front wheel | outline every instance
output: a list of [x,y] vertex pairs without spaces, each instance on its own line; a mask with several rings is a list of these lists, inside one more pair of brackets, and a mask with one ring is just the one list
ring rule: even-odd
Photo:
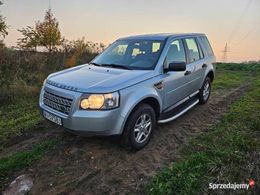
[[132,112],[127,120],[122,137],[122,142],[128,149],[133,150],[139,150],[143,148],[149,142],[151,138],[156,125],[156,116],[154,110],[150,105],[146,104],[142,104],[136,109]]
[[210,96],[211,92],[211,79],[209,77],[205,77],[207,78],[205,79],[201,89],[200,88],[199,97],[199,103],[201,104],[205,104],[208,100]]

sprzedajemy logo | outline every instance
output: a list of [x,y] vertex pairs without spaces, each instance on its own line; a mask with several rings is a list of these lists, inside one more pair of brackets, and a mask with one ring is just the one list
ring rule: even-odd
[[242,184],[234,183],[219,184],[215,183],[209,183],[209,189],[215,190],[218,189],[230,189],[235,190],[244,189],[248,190],[250,186],[252,188],[253,188],[255,184],[255,181],[253,179],[249,179],[248,182],[249,183],[240,183]]

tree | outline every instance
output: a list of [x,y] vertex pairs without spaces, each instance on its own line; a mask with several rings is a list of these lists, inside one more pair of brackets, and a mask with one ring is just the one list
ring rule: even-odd
[[43,46],[44,47],[50,52],[54,51],[55,50],[57,46],[61,45],[63,41],[60,30],[59,29],[59,24],[56,18],[54,18],[53,13],[52,15],[50,8],[46,13],[43,22],[37,22],[36,25],[36,31],[39,37],[38,36],[39,42],[39,46]]
[[[5,22],[5,16],[4,18],[1,14],[0,16],[0,47],[3,47],[4,45],[3,40],[8,33],[7,31],[8,27]],[[3,4],[0,0],[0,5],[1,5]]]
[[36,22],[34,27],[28,26],[26,28],[18,29],[18,31],[22,33],[23,37],[19,39],[18,40],[18,45],[22,48],[32,49],[32,48],[36,50],[38,46],[46,48],[50,53],[57,49],[57,46],[60,46],[64,40],[63,39],[61,35],[61,33],[59,29],[59,24],[56,18],[54,18],[53,13],[52,15],[50,8],[45,14],[44,20],[41,23],[40,21]]
[[29,49],[35,49],[33,50],[37,51],[37,47],[39,44],[39,38],[38,34],[34,28],[33,27],[27,26],[26,28],[18,29],[18,31],[22,33],[23,37],[24,38],[19,38],[17,43],[19,47]]

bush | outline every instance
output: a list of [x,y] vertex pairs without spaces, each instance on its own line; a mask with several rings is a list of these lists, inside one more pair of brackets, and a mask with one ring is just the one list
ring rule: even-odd
[[[51,53],[30,51],[26,51],[16,50],[8,48],[0,48],[0,93],[0,105],[12,101],[16,97],[26,97],[34,92],[38,92],[44,80],[50,73],[58,71],[66,68],[64,64],[69,57],[74,54],[69,53],[55,52]],[[79,64],[83,64],[88,62],[94,58],[96,54],[92,53],[85,52],[78,56],[75,63]]]

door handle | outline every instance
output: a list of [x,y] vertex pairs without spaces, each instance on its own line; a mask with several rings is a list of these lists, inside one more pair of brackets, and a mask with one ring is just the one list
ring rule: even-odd
[[207,66],[207,64],[203,64],[202,67],[202,68],[206,68]]
[[184,74],[185,76],[191,74],[191,71],[186,71]]

